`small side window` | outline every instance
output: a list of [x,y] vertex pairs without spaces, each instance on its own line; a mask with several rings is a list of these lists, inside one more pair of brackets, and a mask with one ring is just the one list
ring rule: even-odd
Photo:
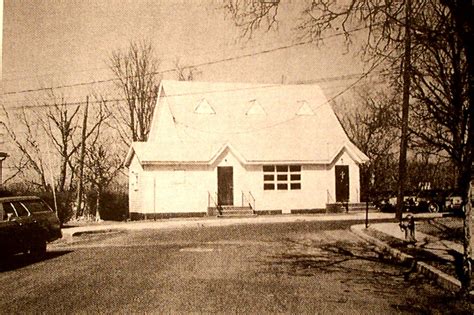
[[14,208],[15,209],[18,216],[20,217],[24,216],[28,216],[29,214],[28,210],[19,202],[12,202],[12,204]]
[[17,216],[13,207],[10,202],[5,202],[7,203],[3,203],[3,220],[8,220],[8,216],[15,217]]
[[41,200],[33,200],[31,201],[23,201],[22,204],[28,209],[30,213],[44,212],[48,212],[52,211],[46,203],[45,203]]

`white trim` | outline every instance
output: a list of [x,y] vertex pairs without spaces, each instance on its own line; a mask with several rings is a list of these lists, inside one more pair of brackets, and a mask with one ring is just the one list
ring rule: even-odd
[[141,165],[172,165],[187,164],[210,165],[214,163],[223,153],[228,148],[237,158],[243,165],[286,165],[297,164],[306,165],[310,164],[325,165],[331,165],[345,150],[354,161],[360,164],[365,163],[369,159],[365,156],[366,159],[359,158],[352,149],[345,144],[341,146],[331,158],[323,160],[248,160],[242,155],[230,144],[225,144],[215,153],[211,159],[206,161],[202,160],[176,161],[141,161]]

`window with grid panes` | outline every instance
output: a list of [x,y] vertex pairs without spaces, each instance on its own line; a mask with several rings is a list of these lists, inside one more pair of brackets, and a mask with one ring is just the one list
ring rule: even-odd
[[264,165],[263,168],[264,190],[301,190],[301,165]]

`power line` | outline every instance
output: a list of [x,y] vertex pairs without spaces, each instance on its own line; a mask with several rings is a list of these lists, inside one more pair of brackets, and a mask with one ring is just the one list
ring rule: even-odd
[[[193,65],[183,66],[182,69],[189,69],[212,65],[227,62],[241,59],[274,52],[300,46],[306,45],[315,42],[315,40],[311,39],[309,40],[303,41],[292,44],[285,45],[274,48],[267,49],[252,53],[244,54],[237,56],[220,59],[196,64]],[[54,86],[42,88],[21,90],[3,93],[2,95],[11,95],[28,93],[49,90],[75,87],[106,83],[120,80],[117,78],[110,78],[108,79],[98,80],[71,84]],[[354,29],[349,31],[336,33],[319,39],[322,40],[344,35],[362,30],[368,28],[368,26]],[[154,75],[163,74],[176,71],[179,68],[173,68],[164,70],[151,72],[144,75]]]
[[[286,84],[294,84],[298,85],[307,84],[322,84],[331,83],[337,81],[345,81],[357,78],[364,73],[358,71],[358,73],[354,73],[342,75],[334,76],[322,77],[314,79],[292,81]],[[79,105],[84,103],[83,101],[79,101],[77,97],[75,97],[63,102],[68,104],[75,105]],[[2,104],[18,104],[28,102],[26,101],[7,101]],[[40,107],[48,106],[48,104],[41,104],[42,105],[37,105],[23,106],[25,107],[33,107],[42,106]],[[376,72],[371,74],[371,76],[374,75],[384,74],[381,70],[380,72]],[[115,101],[128,100],[125,98],[120,99],[113,99],[109,101]],[[335,87],[338,88],[344,85],[339,85]],[[57,104],[49,104],[50,106],[54,106]],[[18,106],[20,109],[22,106]]]
[[[357,80],[337,94],[317,106],[316,108],[319,108],[333,101],[338,97],[342,95],[354,87],[362,80],[368,76],[386,59],[395,50],[392,50],[389,54],[380,59],[375,63],[372,66],[369,70],[361,75]],[[258,131],[275,127],[293,120],[297,117],[291,117],[291,118],[281,121],[271,125],[258,128],[237,131],[231,132],[225,132],[231,134],[241,134]],[[225,92],[233,91],[255,89],[268,88],[272,88],[282,85],[280,84],[267,84],[269,85],[258,86],[254,86],[246,88],[239,88],[223,90],[216,90],[208,91],[203,93]],[[175,125],[181,125],[185,128],[203,132],[208,133],[214,133],[211,131],[203,130],[186,124],[178,121],[172,113],[173,117],[173,121]],[[188,93],[182,93],[160,96],[164,98],[169,97],[185,96],[196,94],[203,94],[201,90],[200,92]],[[103,103],[106,107],[108,102],[123,101],[127,99],[116,99],[114,100],[104,100],[92,102],[89,101],[89,103]],[[68,103],[64,105],[74,105],[85,104],[88,102],[87,101],[83,102]],[[49,106],[51,105],[38,105],[42,107]],[[222,131],[218,132],[222,134]]]
[[[228,53],[234,51],[239,51],[248,50],[254,48],[259,48],[263,46],[270,46],[267,44],[258,44],[250,46],[245,46],[230,48],[223,48],[223,50],[217,50],[218,47],[231,47],[228,43],[223,45],[219,45],[216,49],[203,50],[199,48],[191,49],[186,49],[185,53],[187,52],[198,51],[202,53],[198,54],[194,54],[188,55],[193,57],[200,56],[206,56],[212,53]],[[98,70],[106,70],[111,69],[108,67],[94,67],[96,68],[80,69],[73,71],[51,71],[29,76],[15,77],[1,80],[4,82],[9,82],[16,81],[24,79],[33,79],[41,77],[53,76],[59,74],[69,74],[86,72],[90,72]],[[158,59],[159,63],[163,63],[165,61],[175,61],[180,59],[180,56],[169,54],[160,54]],[[16,71],[4,71],[3,74],[18,73],[32,72],[30,70],[20,70]],[[103,62],[99,64],[103,65]]]
[[[344,81],[360,77],[364,78],[373,75],[377,75],[383,72],[370,73],[365,72],[361,73],[355,73],[346,75],[327,77],[322,77],[317,79],[300,81],[295,82],[296,85],[313,84],[337,81]],[[282,84],[263,84],[244,88],[238,88],[215,90],[211,90],[203,92],[191,92],[167,95],[161,97],[170,97],[185,96],[190,95],[211,93],[218,92],[229,92],[248,89],[253,89],[269,87],[274,87]],[[84,101],[75,101],[73,102],[64,102],[52,104],[51,103],[45,104],[38,104],[26,106],[22,106],[10,107],[4,109],[8,111],[13,110],[36,108],[44,108],[49,107],[66,105],[67,106],[79,106],[87,103]],[[128,101],[131,99],[123,98],[116,98],[114,99],[106,99],[93,101],[89,101],[89,104],[109,103]]]

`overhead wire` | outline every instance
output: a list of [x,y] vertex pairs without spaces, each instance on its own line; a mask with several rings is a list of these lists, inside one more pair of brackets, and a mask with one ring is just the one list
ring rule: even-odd
[[[358,78],[361,76],[366,77],[370,75],[378,75],[384,72],[377,72],[375,73],[354,73],[346,75],[342,75],[326,77],[323,77],[311,80],[298,81],[293,84],[297,85],[323,83],[337,81],[344,81],[349,80],[353,78]],[[69,101],[67,102],[63,102],[60,104],[55,103],[55,104],[48,103],[44,104],[37,104],[25,106],[11,106],[4,109],[8,110],[14,110],[36,108],[42,108],[55,106],[62,105],[73,106],[82,105],[86,104],[86,101]],[[276,86],[282,84],[263,84],[244,88],[235,88],[222,90],[209,90],[204,93],[224,92],[228,92],[237,90],[261,88],[263,86]],[[105,99],[94,101],[89,100],[89,104],[109,103],[121,102],[131,100],[126,98],[115,98],[113,99]],[[201,94],[204,92],[187,92],[183,93],[162,96],[165,97],[171,97],[197,94]],[[23,103],[21,102],[14,102],[17,103]],[[14,104],[13,102],[9,104]]]
[[[311,39],[305,41],[301,41],[296,43],[284,45],[259,51],[215,60],[184,66],[181,69],[189,69],[212,65],[241,59],[287,49],[313,43],[317,40]],[[28,93],[48,90],[68,88],[99,84],[117,81],[120,79],[118,78],[110,78],[106,79],[83,82],[68,84],[32,89],[28,89],[16,91],[5,92],[1,95],[12,95]],[[353,29],[348,31],[335,33],[322,38],[316,39],[319,41],[339,36],[346,35],[349,33],[360,31],[369,28],[366,26]],[[179,69],[175,67],[169,69],[151,72],[144,75],[155,75],[169,73]]]
[[[215,133],[234,134],[242,134],[259,131],[276,127],[277,126],[291,121],[296,119],[296,116],[278,122],[273,124],[258,128],[255,128],[237,131],[220,131],[218,132],[200,129],[178,121],[178,120],[170,108],[169,107],[175,129],[179,124],[185,128],[200,132],[211,134]],[[328,104],[354,87],[361,81],[368,76],[389,57],[394,50],[393,49],[390,53],[382,57],[376,62],[372,66],[370,69],[360,75],[357,80],[338,93],[317,106],[316,109]],[[218,90],[207,91],[207,93],[224,92],[228,92],[253,89],[270,88],[281,86],[281,84],[269,84],[267,85],[260,85],[243,88],[238,88],[223,90],[222,89]],[[187,96],[197,94],[202,95],[203,91],[197,92],[179,93],[167,95],[162,95],[161,98],[184,96]],[[89,104],[103,102],[104,106],[107,107],[107,103],[127,100],[125,99],[116,99],[114,100],[102,100],[93,102],[89,101]],[[74,105],[84,104],[87,102],[77,102],[75,103],[69,103],[65,105]],[[52,105],[37,105],[44,107]],[[183,141],[181,137],[178,135],[181,141]]]

